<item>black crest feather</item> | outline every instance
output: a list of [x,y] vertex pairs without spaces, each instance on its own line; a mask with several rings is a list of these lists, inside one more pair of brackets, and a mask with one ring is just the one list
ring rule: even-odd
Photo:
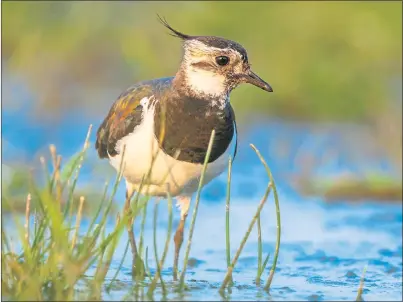
[[159,22],[171,31],[169,34],[172,36],[179,38],[183,40],[188,40],[193,38],[193,37],[182,33],[174,29],[168,24],[167,20],[163,17],[163,18],[157,14],[157,15]]

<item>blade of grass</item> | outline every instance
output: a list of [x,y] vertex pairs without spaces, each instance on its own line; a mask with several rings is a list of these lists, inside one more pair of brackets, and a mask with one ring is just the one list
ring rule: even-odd
[[92,219],[87,231],[86,237],[89,237],[90,233],[92,230],[101,211],[105,202],[107,193],[108,186],[108,182],[105,183],[105,184],[103,193],[101,201],[97,209],[95,214]]
[[63,186],[62,184],[62,188],[63,190],[65,186],[70,179],[73,174],[76,167],[82,163],[85,157],[86,152],[89,146],[89,140],[92,129],[92,124],[90,124],[84,142],[82,150],[77,154],[70,159],[70,162],[66,163],[64,170],[62,172],[62,177],[64,181]]
[[277,227],[276,238],[276,244],[274,257],[272,266],[270,271],[269,276],[264,287],[267,292],[269,292],[272,281],[277,264],[281,238],[281,220],[280,209],[277,190],[275,182],[270,169],[262,156],[257,148],[252,144],[250,145],[257,155],[263,164],[270,179],[270,183],[272,184],[273,188],[273,192],[276,210],[276,223]]
[[160,278],[162,290],[165,294],[166,288],[163,279],[161,275],[161,269],[160,262],[158,258],[157,243],[157,226],[158,206],[159,202],[156,202],[154,208],[153,228],[153,232],[154,252],[155,260],[157,267],[157,272],[147,292],[147,296],[152,300],[153,300],[153,293],[155,289],[156,283],[156,279],[157,281],[159,277]]
[[[120,238],[127,223],[130,215],[126,215],[119,221],[117,221],[117,224],[114,230],[92,251],[92,246],[89,250],[89,253],[85,254],[79,259],[78,264],[80,268],[80,274],[84,274],[96,261],[96,260],[100,259],[110,243],[112,242],[114,244]],[[99,234],[105,223],[103,223],[96,226],[95,233]]]
[[[75,189],[77,182],[84,158],[85,155],[89,145],[89,139],[92,128],[92,124],[90,124],[88,129],[86,138],[84,142],[83,148],[81,152],[81,156],[79,157],[79,161],[73,165],[71,171],[71,175],[68,175],[66,182],[70,180],[71,176],[75,169],[76,172],[72,185],[70,189],[68,198],[67,199],[65,210],[62,217],[66,218],[67,213],[69,213],[69,217],[72,218],[72,213],[73,193]],[[70,218],[69,226],[71,225],[72,221]]]
[[[162,285],[163,283],[162,277],[161,273],[166,257],[168,251],[172,228],[173,215],[172,210],[172,198],[170,194],[169,195],[169,190],[167,190],[168,200],[168,226],[166,239],[163,253],[160,262],[159,267],[160,269],[154,277],[149,287],[149,293],[146,294],[150,297],[151,297],[155,289],[158,279],[159,277]],[[166,289],[167,288],[163,287],[163,296],[166,296]]]
[[142,213],[142,217],[140,229],[140,233],[139,248],[139,254],[141,258],[143,255],[144,236],[144,231],[146,219],[147,212],[147,208],[148,202],[147,202],[144,207]]
[[75,229],[72,240],[71,246],[71,250],[73,251],[75,247],[77,237],[79,228],[80,226],[81,218],[82,214],[82,210],[85,199],[83,196],[81,196],[79,202],[79,206],[76,218],[76,222]]
[[234,268],[241,253],[245,244],[246,244],[247,240],[262,209],[266,202],[270,192],[271,188],[271,183],[269,183],[266,190],[264,195],[251,222],[250,223],[248,228],[234,257],[232,261],[231,265],[227,271],[223,282],[219,290],[219,291],[223,292],[226,287],[230,281],[231,279],[233,268]]
[[172,204],[172,198],[169,192],[169,190],[167,190],[168,202],[168,226],[166,240],[164,249],[161,261],[161,268],[162,268],[168,252],[169,244],[171,236],[172,228],[173,217]]
[[[113,199],[117,191],[117,189],[123,175],[123,165],[124,161],[123,160],[125,155],[126,145],[124,145],[122,152],[122,159],[120,165],[119,171],[114,184],[111,196],[110,196],[107,207],[104,212],[102,218],[100,222],[100,225],[104,225],[105,223],[113,202]],[[94,248],[96,242],[99,236],[101,229],[102,228],[96,228],[90,241],[82,251],[83,255],[88,255],[89,251],[93,248]]]
[[[136,204],[140,204],[138,206],[136,205],[131,213],[125,212],[124,211],[122,222],[121,220],[119,226],[119,230],[120,232],[121,228],[126,226],[130,219],[131,219],[137,216],[142,209],[147,203],[145,202],[140,203],[139,200],[135,200]],[[94,253],[98,253],[101,249],[102,248],[109,243],[109,242],[113,237],[117,231],[116,229],[112,234],[108,235],[108,236],[98,247],[94,252]],[[137,283],[137,277],[136,279],[136,285]]]
[[257,286],[260,286],[261,277],[264,271],[267,266],[267,264],[270,258],[270,253],[268,253],[263,262],[261,269],[259,269],[257,275],[257,279],[259,283],[256,282]]
[[68,241],[66,241],[67,235],[67,230],[64,228],[63,223],[62,213],[60,211],[59,205],[55,201],[53,197],[49,192],[45,191],[35,195],[39,195],[46,211],[45,214],[49,219],[49,223],[47,224],[51,233],[52,240],[58,248],[67,248]]
[[118,215],[115,227],[115,234],[109,234],[113,236],[111,240],[111,244],[110,245],[105,247],[105,249],[107,249],[106,259],[104,263],[102,263],[102,259],[100,262],[101,264],[99,272],[95,275],[94,282],[96,282],[96,288],[100,289],[103,283],[110,266],[118,241],[123,230],[123,224],[120,223],[120,219]]
[[25,221],[25,240],[28,246],[29,246],[30,243],[29,238],[29,226],[30,208],[31,198],[31,194],[28,194],[26,200],[26,204]]
[[145,268],[148,278],[149,276],[150,282],[151,280],[151,274],[148,263],[148,245],[145,250]]
[[257,224],[258,242],[258,268],[255,282],[258,287],[260,284],[260,277],[262,273],[263,269],[262,268],[262,245],[261,226],[261,220],[260,215],[259,213],[257,220]]
[[99,295],[100,290],[98,284],[100,283],[102,276],[101,278],[103,267],[103,263],[105,255],[107,249],[106,245],[102,250],[100,254],[97,258],[97,264],[94,276],[91,283],[91,288],[92,292],[90,295],[93,300],[100,300],[100,293]]
[[39,224],[37,232],[35,232],[35,235],[33,240],[32,247],[31,247],[34,253],[36,249],[39,252],[38,256],[41,254],[40,251],[42,240],[45,232],[48,227],[49,218],[45,216],[42,213],[43,219],[40,220],[40,224]]
[[106,238],[106,226],[104,225],[102,226],[101,235],[101,239],[103,242]]
[[39,159],[45,174],[47,187],[48,187],[49,193],[51,190],[51,179],[48,168],[47,167],[45,158],[42,155]]
[[70,179],[73,174],[76,167],[82,163],[85,157],[86,152],[89,146],[89,140],[92,129],[92,124],[90,124],[87,133],[83,146],[82,150],[77,154],[70,159],[70,162],[65,165],[65,169],[62,174],[62,178],[64,179],[64,184],[63,182],[62,189],[63,189]]
[[[144,227],[146,218],[146,208],[150,199],[149,195],[148,197],[147,195],[145,199],[143,199],[143,207],[138,209],[139,197],[139,192],[136,197],[136,199],[133,203],[132,212],[140,213],[140,209],[143,211],[141,226],[140,241],[140,247],[137,251],[136,257],[135,260],[135,268],[136,266],[135,276],[134,276],[137,280],[142,281],[144,280],[146,274],[145,269],[143,258]],[[134,218],[138,215],[134,215],[131,224],[132,229],[134,224],[135,219]]]
[[57,158],[57,167],[55,175],[56,187],[56,202],[59,208],[60,209],[61,209],[62,203],[62,192],[60,176],[61,167],[61,163],[62,159],[61,155],[58,155]]
[[[120,222],[117,225],[117,226],[114,231],[107,236],[98,246],[92,253],[92,254],[96,254],[101,253],[103,249],[107,247],[107,246],[115,236],[121,236],[123,229],[127,224],[130,218],[131,220],[133,216],[139,215],[138,214],[138,213],[141,209],[141,207],[138,207],[137,212],[129,213],[124,213],[124,215]],[[144,203],[140,205],[144,207]]]
[[[39,259],[42,254],[42,249],[44,246],[43,236],[45,236],[46,229],[50,230],[49,224],[50,218],[47,214],[47,207],[43,201],[39,191],[32,178],[29,184],[29,190],[32,192],[31,197],[34,196],[36,201],[36,222],[37,220],[36,226],[37,230],[36,230],[31,248],[34,254],[35,253]],[[48,172],[46,168],[45,160],[42,156],[40,159],[46,174],[48,183],[47,184],[48,189],[45,191],[49,194],[51,194],[50,181],[50,177]],[[39,226],[37,225],[39,220]]]
[[359,288],[357,294],[356,301],[363,301],[362,296],[364,287],[365,277],[367,269],[367,266],[365,266],[363,272],[360,282]]
[[63,169],[61,170],[60,177],[62,184],[62,189],[64,189],[68,183],[80,161],[82,154],[83,150],[80,150],[80,151],[70,157],[67,162],[63,165]]
[[80,163],[76,169],[75,177],[74,178],[71,186],[69,192],[66,204],[65,210],[63,214],[64,218],[70,217],[69,218],[69,220],[68,225],[71,226],[72,225],[73,213],[73,204],[74,194],[79,175],[80,170],[82,166]]
[[[10,203],[8,199],[4,199],[3,202],[8,205],[9,209],[10,209],[11,215],[13,221],[18,235],[22,243],[22,251],[21,258],[23,258],[25,262],[31,261],[32,257],[32,250],[28,243],[25,239],[26,235],[26,231],[24,225],[21,225],[19,218],[15,209]],[[12,244],[12,241],[10,237],[10,244]],[[12,248],[12,245],[9,246]]]
[[[141,203],[141,207],[138,207],[136,211],[129,214],[127,213],[125,213],[123,217],[119,223],[117,228],[104,239],[94,251],[94,253],[98,253],[101,250],[107,245],[108,245],[111,240],[115,235],[116,233],[121,232],[125,222],[127,226],[128,221],[134,217],[138,215],[139,212],[145,204],[146,203],[142,204]],[[97,234],[99,229],[99,227],[96,232]]]
[[[232,163],[232,159],[230,156],[228,166],[227,188],[226,209],[226,251],[227,269],[229,268],[231,264],[230,247],[230,202],[231,182]],[[231,278],[231,284],[232,282],[232,276]]]
[[184,282],[188,260],[190,252],[192,238],[199,204],[201,192],[203,186],[204,180],[205,175],[211,152],[214,140],[215,134],[215,130],[213,130],[210,139],[205,159],[202,170],[196,197],[195,206],[189,231],[187,246],[184,260],[184,264],[183,269],[181,273],[180,279],[179,290],[182,291],[184,287]]
[[116,271],[108,286],[106,287],[106,291],[109,293],[113,283],[115,282],[118,275],[123,265],[123,263],[126,257],[129,247],[129,241],[127,241],[125,249],[122,257],[117,270]]
[[1,234],[2,250],[5,255],[5,251],[7,251],[7,253],[11,253],[11,250],[9,241],[8,237],[4,231],[4,228],[2,224],[1,229]]
[[35,236],[38,230],[38,212],[36,208],[34,210],[33,216],[34,232],[34,236]]
[[51,144],[49,147],[49,151],[51,155],[53,168],[53,171],[50,184],[51,192],[53,192],[54,183],[55,183],[57,175],[58,166],[57,157],[57,153],[55,145]]
[[50,144],[49,149],[51,154],[53,166],[53,171],[50,188],[51,186],[51,191],[52,193],[55,186],[56,190],[56,194],[55,199],[58,207],[61,208],[61,193],[60,174],[61,162],[62,158],[61,155],[57,155],[56,145]]
[[101,228],[101,233],[100,237],[101,243],[99,246],[99,255],[97,252],[98,250],[95,250],[94,254],[98,256],[98,264],[92,282],[93,293],[91,294],[93,299],[98,300],[100,300],[100,292],[99,283],[102,282],[103,277],[102,277],[106,260],[103,259],[108,256],[106,256],[106,255],[111,242],[114,240],[115,236],[113,236],[107,237],[111,240],[107,241],[106,240],[106,236],[105,231],[106,227],[104,224],[100,226]]

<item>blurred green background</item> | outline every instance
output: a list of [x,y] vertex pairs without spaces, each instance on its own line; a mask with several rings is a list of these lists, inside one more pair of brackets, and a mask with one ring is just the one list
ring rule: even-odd
[[[88,92],[109,89],[121,90],[139,80],[174,75],[180,59],[181,46],[179,41],[167,35],[167,30],[157,22],[156,13],[165,16],[173,27],[190,34],[223,36],[240,42],[248,50],[251,63],[258,73],[274,87],[275,95],[268,95],[251,87],[242,87],[234,92],[232,100],[237,111],[254,111],[296,119],[323,120],[361,120],[370,118],[387,109],[388,101],[397,95],[392,93],[394,81],[401,79],[402,67],[402,3],[382,1],[376,2],[254,2],[250,1],[240,2],[91,2],[16,2],[3,2],[3,27],[2,56],[10,70],[24,75],[39,98],[36,110],[38,114],[46,114],[45,118],[50,118],[47,108],[56,116],[66,109],[74,110],[83,108],[96,115],[105,112],[97,105],[101,98],[85,97]],[[75,95],[67,93],[71,88],[71,82],[78,82],[83,90]],[[18,106],[14,102],[4,99],[4,106]]]
[[[14,132],[1,141],[16,146],[16,141],[28,140],[27,127],[16,131],[18,117],[30,126],[40,124],[50,131],[63,127],[58,124],[67,115],[71,125],[75,123],[70,116],[84,116],[88,123],[100,123],[115,99],[127,87],[140,80],[174,75],[181,59],[181,42],[167,34],[167,30],[157,20],[157,13],[165,17],[174,28],[192,35],[216,35],[237,41],[247,49],[254,70],[274,87],[274,93],[268,94],[250,85],[243,85],[234,91],[231,98],[241,130],[252,126],[252,121],[278,119],[286,122],[301,122],[319,125],[333,123],[341,127],[346,124],[365,125],[375,145],[381,148],[395,168],[401,171],[402,133],[401,97],[402,93],[402,5],[400,1],[357,2],[327,1],[297,2],[249,1],[133,2],[58,1],[30,2],[2,2],[2,54],[4,91],[2,101],[3,114],[8,113],[9,122],[2,128]],[[52,137],[45,131],[37,137],[33,154],[44,150],[45,140],[39,138]],[[29,97],[20,97],[23,89],[8,84],[17,77],[29,91]],[[63,131],[65,145],[80,134]],[[358,139],[352,142],[359,148],[362,142]],[[81,131],[80,142],[85,138]],[[22,115],[24,108],[30,112]]]

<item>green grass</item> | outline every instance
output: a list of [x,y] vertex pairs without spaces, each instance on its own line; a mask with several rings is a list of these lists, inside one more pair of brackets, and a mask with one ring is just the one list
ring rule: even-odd
[[[234,257],[232,261],[229,266],[226,274],[219,290],[222,296],[224,296],[224,292],[226,287],[232,282],[232,273],[235,266],[239,258],[251,232],[257,220],[259,220],[260,214],[267,200],[271,190],[273,188],[275,195],[277,215],[277,230],[278,228],[277,237],[275,255],[273,264],[266,284],[264,288],[268,293],[271,283],[273,277],[277,262],[279,250],[280,236],[281,229],[280,220],[280,210],[278,202],[278,198],[276,188],[271,172],[262,156],[255,146],[251,145],[252,149],[254,150],[261,161],[265,167],[269,178],[269,182],[267,186],[266,190],[262,199],[258,206],[257,210],[250,223],[248,228]],[[257,275],[260,278],[266,265],[262,265],[259,259]],[[258,259],[260,258],[261,250],[261,242],[259,239],[258,244]],[[259,286],[261,282],[257,282],[257,286]],[[230,227],[227,223],[227,229]],[[260,228],[258,227],[258,233]],[[227,253],[228,256],[228,250]]]
[[[82,229],[81,224],[85,206],[88,202],[86,196],[74,198],[80,170],[83,164],[88,146],[90,129],[82,150],[64,165],[54,146],[50,147],[53,171],[44,170],[46,182],[42,185],[31,176],[27,189],[25,203],[25,216],[21,214],[7,199],[3,200],[13,219],[2,231],[2,281],[3,297],[8,300],[101,300],[104,293],[112,292],[130,245],[126,244],[123,255],[118,255],[119,264],[111,279],[105,280],[118,244],[130,218],[141,219],[140,246],[139,251],[141,258],[145,260],[145,270],[144,274],[147,278],[133,278],[133,286],[132,293],[137,300],[149,299],[153,301],[156,288],[162,289],[162,296],[167,297],[171,292],[182,293],[186,290],[186,272],[192,244],[193,236],[204,177],[214,137],[214,131],[211,137],[196,198],[179,281],[173,283],[169,280],[163,280],[162,271],[171,242],[173,214],[171,197],[168,198],[168,222],[165,242],[161,255],[157,246],[157,237],[158,201],[154,206],[153,247],[144,247],[144,234],[148,197],[141,197],[137,194],[134,198],[131,214],[117,214],[115,225],[109,233],[106,230],[107,219],[110,215],[118,185],[122,177],[120,171],[116,177],[109,197],[106,186],[102,190],[87,229]],[[270,173],[269,181],[265,194],[234,258],[230,262],[230,230],[229,215],[231,172],[232,164],[230,160],[228,172],[226,219],[226,241],[228,270],[221,287],[221,292],[233,282],[232,271],[255,224],[258,220],[258,231],[261,235],[260,213],[269,195],[271,189],[276,187]],[[260,280],[268,260],[262,261],[262,238],[259,234],[258,251],[259,267],[257,274]],[[156,266],[154,276],[150,272],[148,261],[149,255],[154,255]],[[12,240],[13,235],[9,232],[11,228],[18,231],[18,247]],[[259,152],[255,149],[261,161],[265,163]],[[42,166],[46,168],[46,161],[42,158]],[[277,261],[278,247],[275,252],[275,261]],[[275,269],[275,262],[272,266],[273,273]],[[88,273],[90,268],[93,273]]]
[[356,301],[363,301],[362,295],[363,293],[365,277],[367,269],[367,266],[365,266],[363,271],[359,286],[357,293]]
[[[230,156],[229,160],[228,169],[227,188],[226,209],[225,208],[226,216],[226,251],[227,269],[229,270],[231,265],[230,246],[230,198],[232,167],[232,159]],[[231,278],[230,282],[232,285],[232,275]]]
[[[47,182],[44,186],[38,186],[32,179],[25,200],[25,216],[13,208],[12,204],[8,204],[14,223],[2,229],[2,295],[5,300],[36,300],[40,301],[77,300],[85,301],[94,300],[102,300],[105,293],[110,293],[118,285],[117,279],[129,249],[128,241],[123,254],[118,256],[119,264],[111,279],[106,280],[106,276],[111,267],[111,261],[128,222],[132,218],[137,219],[142,215],[140,239],[140,254],[145,263],[144,278],[133,278],[133,285],[127,296],[136,300],[154,299],[156,289],[162,289],[162,300],[173,294],[183,297],[187,289],[185,276],[191,248],[193,232],[195,227],[199,201],[209,154],[214,136],[213,132],[210,141],[197,196],[190,227],[184,260],[179,282],[164,280],[162,272],[171,241],[173,214],[172,198],[168,194],[168,225],[162,254],[158,253],[157,239],[158,200],[154,205],[153,226],[153,245],[151,250],[144,246],[144,232],[146,208],[150,198],[142,198],[137,194],[134,201],[136,205],[130,214],[117,214],[115,225],[110,233],[106,233],[107,218],[110,214],[116,191],[122,175],[118,172],[110,197],[105,189],[87,229],[82,231],[81,222],[86,198],[82,195],[77,202],[72,198],[88,145],[88,136],[82,151],[75,158],[75,163],[66,177],[62,177],[64,170],[53,147],[53,173],[44,172]],[[269,293],[276,268],[280,246],[281,227],[279,201],[275,182],[269,167],[255,146],[251,145],[264,166],[268,176],[267,188],[252,218],[239,247],[231,261],[230,246],[230,189],[232,161],[229,159],[226,208],[226,256],[227,272],[224,276],[218,292],[227,300],[226,290],[230,293],[234,282],[232,272],[256,223],[258,236],[257,249],[258,267],[256,273],[256,286]],[[272,265],[264,286],[260,284],[269,260],[269,252],[263,261],[262,231],[260,222],[262,210],[272,190],[276,209],[277,231],[276,243]],[[149,253],[154,256],[156,265],[155,274],[151,274],[148,262]],[[357,301],[362,300],[365,270],[357,294]],[[18,248],[9,231],[10,227],[18,232]],[[64,196],[69,196],[69,200],[62,206],[60,199]],[[90,267],[93,273],[88,274]]]
[[302,194],[323,196],[327,202],[336,202],[342,200],[347,200],[350,202],[358,202],[370,199],[374,199],[380,202],[394,202],[401,203],[402,199],[402,184],[401,180],[386,175],[380,174],[369,173],[363,177],[341,175],[330,178],[325,177],[317,178],[312,178],[307,180],[301,181],[302,185],[298,188]]

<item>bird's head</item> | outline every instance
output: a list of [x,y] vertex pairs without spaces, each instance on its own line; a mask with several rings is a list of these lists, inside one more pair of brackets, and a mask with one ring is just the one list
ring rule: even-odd
[[192,36],[184,34],[172,28],[165,19],[160,19],[161,23],[170,30],[170,34],[183,40],[184,53],[180,72],[187,86],[193,93],[214,96],[221,96],[226,95],[240,84],[245,83],[249,83],[269,92],[273,91],[270,85],[253,72],[250,65],[246,51],[241,45],[236,42],[222,38],[213,36]]

